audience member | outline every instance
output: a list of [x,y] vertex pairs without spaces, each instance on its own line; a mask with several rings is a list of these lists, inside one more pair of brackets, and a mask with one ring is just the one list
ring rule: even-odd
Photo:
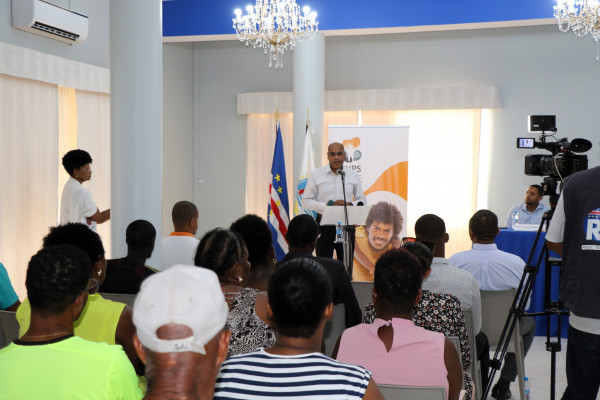
[[315,257],[312,255],[315,248],[317,239],[319,235],[319,228],[315,220],[307,214],[302,214],[293,218],[289,223],[286,238],[288,242],[289,252],[283,260],[278,263],[279,266],[284,262],[301,257],[313,259],[323,266],[328,273],[332,282],[333,300],[334,304],[344,304],[345,310],[345,323],[346,327],[354,326],[360,323],[362,318],[361,308],[357,300],[344,264],[340,261],[322,257]]
[[171,399],[208,400],[213,398],[214,385],[221,364],[226,356],[230,332],[223,329],[227,320],[228,308],[215,273],[204,268],[176,265],[165,271],[148,278],[143,283],[134,305],[133,318],[137,330],[134,341],[137,352],[146,365],[146,374],[148,389],[145,399],[167,400]]
[[413,321],[413,306],[418,304],[421,291],[422,269],[416,258],[403,249],[388,251],[378,259],[375,270],[373,300],[377,316],[373,323],[360,325],[345,330],[340,339],[337,359],[341,361],[364,366],[373,372],[373,378],[380,384],[386,384],[416,386],[444,386],[449,399],[458,400],[461,389],[462,375],[458,354],[452,342],[441,333],[429,331],[415,325]]
[[248,252],[242,238],[238,233],[222,228],[217,228],[208,232],[199,243],[195,258],[195,265],[210,269],[216,273],[221,284],[221,288],[229,308],[226,327],[231,331],[231,335],[228,352],[228,356],[250,352],[260,348],[269,348],[275,343],[275,331],[268,325],[267,308],[267,294],[251,288],[247,288],[251,267],[248,257]]
[[507,227],[512,227],[512,220],[514,212],[518,212],[518,223],[523,224],[540,224],[544,213],[550,209],[550,207],[540,202],[543,200],[543,188],[539,185],[530,185],[526,192],[524,203],[517,205],[510,210],[506,216],[505,225]]
[[106,222],[110,219],[110,208],[101,212],[93,199],[91,194],[88,189],[83,186],[83,182],[90,180],[92,175],[91,165],[92,159],[89,153],[83,150],[78,149],[67,152],[62,159],[62,164],[66,171],[70,177],[64,186],[61,198],[60,223],[62,225],[69,223],[80,223],[85,224],[94,231],[96,231],[96,225]]
[[382,254],[391,249],[400,247],[400,241],[399,234],[403,226],[403,218],[400,212],[396,206],[390,203],[382,201],[372,206],[367,217],[365,228],[359,228],[356,233],[354,258],[353,269],[353,280],[358,281],[372,281],[376,261]]
[[100,288],[100,292],[114,293],[137,294],[144,279],[158,271],[155,269],[145,265],[146,260],[151,257],[155,245],[156,231],[154,227],[149,221],[143,220],[136,220],[129,224],[126,230],[127,256],[123,258],[111,260],[107,260],[106,275],[105,279]]
[[[27,271],[26,286],[31,309],[31,323],[22,337],[0,351],[0,399],[119,399],[140,399],[142,394],[138,387],[135,372],[121,347],[87,341],[74,335],[73,323],[82,313],[89,291],[98,286],[97,281],[89,278],[92,264],[88,256],[81,250],[73,246],[47,246],[32,257]],[[91,231],[82,225],[85,230]]]
[[267,350],[261,349],[251,353],[231,357],[223,363],[215,388],[215,399],[235,398],[242,399],[270,399],[276,396],[282,398],[357,399],[379,399],[383,398],[367,369],[333,360],[320,353],[324,327],[333,310],[330,279],[325,270],[315,261],[305,258],[297,258],[281,265],[271,277],[268,290],[268,310],[277,331],[277,341],[274,346]]
[[[104,248],[100,237],[84,225],[76,223],[52,227],[49,234],[43,239],[43,248],[58,245],[71,245],[79,248],[85,252],[92,261],[91,272],[92,279],[97,283],[90,291],[82,313],[74,322],[74,331],[75,335],[90,341],[121,345],[139,375],[143,375],[143,366],[136,353],[133,344],[133,337],[135,330],[132,320],[132,309],[124,304],[104,299],[97,291],[105,276],[106,264]],[[29,299],[25,299],[17,311],[17,317],[20,327],[19,336],[23,336],[30,327],[31,309]]]
[[[471,361],[470,343],[466,329],[464,315],[461,308],[460,301],[455,296],[448,294],[433,293],[423,289],[420,300],[413,310],[413,321],[415,325],[430,331],[442,333],[446,336],[455,336],[459,339],[461,350],[461,362],[464,371],[470,367]],[[431,271],[430,267],[432,259],[432,254],[427,246],[418,242],[404,243],[402,248],[417,258],[421,267],[422,279],[425,280]],[[377,316],[373,302],[369,302],[365,308],[364,323],[372,323]],[[465,371],[463,376],[465,392],[465,399],[472,399],[473,382],[470,376]]]
[[0,309],[10,311],[16,311],[21,303],[12,285],[9,277],[4,265],[0,262]]
[[247,248],[249,255],[248,259],[252,266],[248,283],[248,287],[263,291],[267,291],[269,277],[274,272],[276,260],[275,251],[273,245],[273,238],[270,230],[265,220],[256,215],[249,214],[240,218],[230,225],[230,229],[239,234],[243,239]]
[[199,241],[193,236],[197,233],[199,215],[197,207],[192,202],[186,201],[180,201],[173,206],[172,213],[172,219],[174,227],[174,231],[169,236],[162,239],[162,271],[170,267],[177,264],[194,266],[194,257]]
[[[481,290],[498,291],[518,288],[524,270],[525,264],[523,260],[515,255],[498,250],[494,240],[499,232],[497,215],[488,210],[478,210],[469,221],[469,234],[473,244],[471,250],[458,253],[449,258],[449,263],[467,271],[473,274]],[[497,383],[492,389],[492,397],[499,399],[507,399],[511,398],[510,383],[516,379],[517,373],[515,354],[510,352],[506,354],[500,377]],[[535,320],[531,317],[523,317],[520,322],[521,334],[523,338],[523,347],[526,354],[533,340],[535,329]],[[502,314],[501,318],[506,318],[506,314]]]

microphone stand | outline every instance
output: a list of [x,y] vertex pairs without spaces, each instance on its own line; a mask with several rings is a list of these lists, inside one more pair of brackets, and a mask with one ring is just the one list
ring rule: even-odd
[[345,175],[344,171],[340,169],[337,173],[341,176],[342,184],[343,197],[344,205],[344,214],[345,220],[343,230],[343,262],[347,271],[350,277],[352,275],[353,257],[351,257],[351,247],[349,241],[349,232],[348,234],[349,225],[347,205],[345,189]]

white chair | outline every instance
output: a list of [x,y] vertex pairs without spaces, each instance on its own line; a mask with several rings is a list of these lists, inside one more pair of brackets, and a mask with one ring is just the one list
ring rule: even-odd
[[18,338],[19,330],[19,325],[16,316],[16,312],[10,311],[0,310],[0,349],[8,345],[14,340]]
[[372,301],[372,290],[374,285],[373,282],[359,281],[352,281],[352,286],[360,307],[360,308],[364,310],[364,308],[368,302]]
[[110,293],[99,293],[102,297],[109,300],[123,303],[133,308],[134,303],[137,295],[133,294]]
[[470,347],[471,353],[471,363],[470,370],[468,371],[473,381],[473,384],[475,388],[475,393],[482,394],[481,368],[480,363],[477,358],[477,354],[475,334],[473,327],[473,319],[471,310],[463,310],[465,318],[465,324],[469,340]]
[[445,388],[441,386],[425,387],[419,386],[380,385],[378,387],[386,400],[447,400]]
[[334,306],[332,316],[330,320],[326,324],[324,328],[323,341],[325,346],[325,350],[324,354],[331,358],[336,343],[338,339],[344,331],[345,327],[345,309],[344,304],[338,304]]
[[[487,335],[490,346],[490,350],[494,351],[497,346],[509,313],[516,292],[515,289],[500,291],[487,291],[481,290],[482,331]],[[520,333],[519,322],[517,321],[510,341],[506,352],[515,352],[520,394],[520,398],[525,400],[524,383],[525,372],[524,361],[524,354],[522,338]]]

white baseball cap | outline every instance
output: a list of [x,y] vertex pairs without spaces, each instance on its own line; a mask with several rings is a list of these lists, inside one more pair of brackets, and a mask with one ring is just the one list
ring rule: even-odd
[[[137,335],[141,343],[150,350],[160,353],[183,352],[193,351],[202,354],[206,354],[204,346],[220,331],[224,328],[227,319],[228,309],[217,275],[212,271],[204,268],[193,266],[176,265],[165,271],[154,274],[144,280],[139,293],[136,298],[133,309],[133,321],[137,330]],[[179,339],[161,339],[157,337],[157,329],[168,324],[176,324],[188,326],[193,332],[192,336]]]

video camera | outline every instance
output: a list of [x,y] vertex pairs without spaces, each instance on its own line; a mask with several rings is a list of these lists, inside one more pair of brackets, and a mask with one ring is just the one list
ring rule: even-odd
[[[538,148],[550,151],[553,155],[535,154],[525,155],[524,174],[531,176],[545,176],[542,186],[545,194],[555,195],[557,181],[562,181],[566,177],[574,173],[588,168],[588,159],[586,155],[578,155],[574,153],[583,153],[591,149],[592,143],[585,139],[578,138],[569,142],[567,138],[555,139],[556,131],[556,117],[552,115],[548,116],[530,115],[528,119],[529,133],[541,133],[537,142],[534,138],[517,138],[517,148]],[[550,143],[547,139],[553,139]]]

